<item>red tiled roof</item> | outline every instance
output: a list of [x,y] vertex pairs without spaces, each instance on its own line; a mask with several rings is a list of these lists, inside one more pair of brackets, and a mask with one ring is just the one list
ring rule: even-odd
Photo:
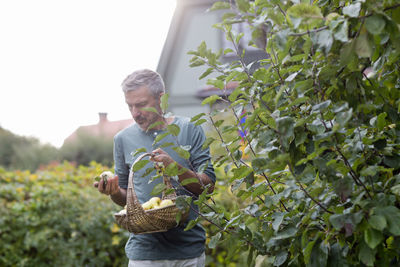
[[96,137],[100,136],[108,138],[112,138],[120,131],[125,128],[134,123],[133,119],[120,120],[116,121],[108,121],[106,113],[99,113],[100,118],[98,123],[93,125],[81,126],[76,129],[73,133],[64,140],[64,144],[72,142],[76,140],[78,136],[78,133],[85,133],[89,135],[96,136]]

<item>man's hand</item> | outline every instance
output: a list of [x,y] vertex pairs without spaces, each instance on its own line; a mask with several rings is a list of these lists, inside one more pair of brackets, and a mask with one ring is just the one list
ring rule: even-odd
[[97,188],[99,192],[108,195],[114,195],[120,192],[120,189],[118,185],[118,176],[114,176],[114,177],[107,179],[107,183],[105,184],[103,179],[102,179],[98,182],[94,182],[93,186]]
[[152,151],[152,155],[150,159],[151,161],[156,162],[162,162],[164,166],[165,167],[166,167],[175,161],[170,157],[170,155],[160,148],[159,148]]

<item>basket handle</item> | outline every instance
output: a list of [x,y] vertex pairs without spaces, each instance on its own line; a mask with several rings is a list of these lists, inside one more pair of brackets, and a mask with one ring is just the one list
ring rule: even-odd
[[[133,163],[130,169],[130,171],[128,181],[128,191],[130,191],[132,195],[132,199],[135,205],[140,205],[140,203],[138,200],[136,193],[135,193],[133,180],[134,174],[133,167],[134,165],[145,157],[150,157],[154,154],[150,153],[145,153],[141,155],[133,162]],[[163,177],[163,181],[166,186],[167,190],[168,189],[172,188],[171,180],[164,175]],[[176,197],[175,191],[174,193],[170,194],[168,198],[172,197]],[[162,198],[164,198],[164,191],[162,194]],[[129,197],[127,201],[129,202]]]

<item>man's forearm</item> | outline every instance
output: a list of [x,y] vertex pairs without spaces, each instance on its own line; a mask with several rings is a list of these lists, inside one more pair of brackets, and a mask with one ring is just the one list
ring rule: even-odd
[[118,193],[110,195],[110,197],[114,203],[115,203],[123,207],[126,205],[127,190],[125,189],[120,188]]
[[179,177],[179,181],[181,182],[186,179],[191,178],[196,178],[201,181],[199,181],[195,183],[190,183],[184,186],[186,188],[197,196],[201,194],[206,186],[211,183],[211,185],[208,191],[209,193],[213,192],[214,188],[214,185],[211,179],[204,173],[195,173],[195,172],[191,170],[187,170],[186,172],[178,176]]

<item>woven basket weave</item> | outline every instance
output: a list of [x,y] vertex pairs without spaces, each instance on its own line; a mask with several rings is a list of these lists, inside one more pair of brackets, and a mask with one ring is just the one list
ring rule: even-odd
[[[175,191],[168,195],[162,194],[162,199],[173,199],[174,205],[148,210],[144,210],[138,199],[134,189],[134,185],[133,181],[134,173],[131,167],[128,181],[126,214],[116,213],[114,216],[119,226],[135,234],[140,234],[160,232],[164,232],[177,226],[176,217],[178,213],[181,213],[181,222],[184,222],[187,218],[188,212],[184,213],[176,207],[175,203],[176,195]],[[173,187],[168,177],[163,176],[163,180],[167,190]],[[151,156],[151,153],[145,153],[136,159],[132,166],[147,156]]]

